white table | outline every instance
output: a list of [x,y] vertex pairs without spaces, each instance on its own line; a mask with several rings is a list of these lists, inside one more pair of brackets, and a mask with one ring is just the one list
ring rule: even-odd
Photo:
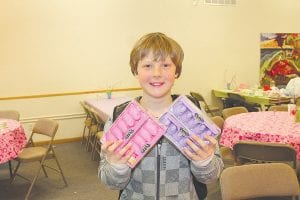
[[93,99],[89,99],[85,100],[85,103],[93,108],[98,112],[100,117],[103,121],[106,121],[110,118],[108,117],[112,117],[114,107],[127,101],[129,101],[133,99],[129,97],[113,97],[109,99],[104,97],[98,97],[100,98]]

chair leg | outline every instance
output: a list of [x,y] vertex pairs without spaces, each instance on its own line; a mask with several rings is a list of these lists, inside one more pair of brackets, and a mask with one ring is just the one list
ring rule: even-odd
[[17,172],[20,166],[21,162],[18,162],[18,163],[13,173],[10,183],[11,185],[13,183],[17,174]]
[[[95,154],[98,154],[98,157],[100,158],[100,152],[101,152],[101,143],[99,141],[96,141],[96,146],[95,146]],[[96,139],[99,140],[99,138]],[[95,156],[94,156],[95,157]],[[95,158],[94,159],[95,159]]]
[[88,133],[87,137],[86,146],[85,146],[87,151],[89,151],[89,145],[92,133],[91,129],[90,127]]
[[95,136],[92,147],[91,159],[94,160],[95,160],[95,156],[97,149],[96,151],[97,145],[97,139],[98,139],[95,134],[94,138]]
[[[42,168],[42,165],[40,165],[40,166],[37,173],[31,182],[31,184],[26,194],[25,199],[26,200],[28,200],[29,197],[35,182],[37,179],[39,175]],[[44,158],[41,162],[43,163],[44,162]]]
[[47,177],[48,178],[47,172],[46,171],[44,165],[43,166],[40,160],[40,164],[42,167],[43,172],[46,178]]
[[85,141],[86,138],[84,137],[86,137],[85,134],[87,126],[85,124],[83,131],[81,143],[83,145]]
[[90,134],[89,138],[88,143],[87,151],[89,152],[91,149],[91,154],[92,154],[94,147],[93,148],[95,138],[96,136],[94,131],[93,130]]
[[88,121],[88,116],[86,116],[84,124],[84,129],[83,130],[81,143],[83,146],[84,142],[87,142],[86,130],[88,127],[86,124],[87,119]]
[[12,168],[11,159],[8,163],[9,165],[10,178],[11,180],[13,175],[12,171]]
[[61,167],[54,152],[53,150],[53,155],[59,169],[59,171],[62,176],[64,182],[67,187],[68,185],[64,175]]

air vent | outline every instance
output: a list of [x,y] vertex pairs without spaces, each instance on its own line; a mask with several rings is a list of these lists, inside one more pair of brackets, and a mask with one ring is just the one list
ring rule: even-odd
[[234,5],[236,4],[236,0],[205,0],[204,3],[204,4],[211,5]]

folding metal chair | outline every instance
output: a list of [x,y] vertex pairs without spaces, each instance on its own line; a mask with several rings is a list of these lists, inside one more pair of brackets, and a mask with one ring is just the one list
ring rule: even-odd
[[215,116],[215,113],[219,113],[220,111],[219,107],[211,105],[208,105],[204,98],[201,94],[194,92],[190,92],[190,95],[200,102],[203,102],[205,111],[211,115],[211,116]]
[[[53,141],[56,134],[58,128],[58,124],[56,121],[49,119],[39,119],[34,125],[33,129],[26,148],[25,147],[15,160],[17,161],[17,165],[14,171],[13,176],[11,183],[15,180],[16,176],[20,176],[31,183],[26,195],[25,199],[28,199],[34,185],[42,169],[46,177],[48,177],[45,168],[46,167],[60,173],[66,186],[67,186],[66,180],[56,156],[53,146]],[[31,162],[36,162],[40,164],[35,175],[33,179],[31,180],[17,173],[19,168],[22,163],[28,163]],[[41,135],[46,136],[49,140],[47,146],[34,146],[34,136]],[[50,166],[46,165],[45,161],[49,159],[54,159],[59,169],[54,168]]]
[[247,108],[240,106],[238,107],[236,107],[226,108],[222,110],[222,114],[224,119],[226,119],[231,116],[234,115],[242,113],[246,113],[248,112]]
[[233,152],[236,165],[240,165],[252,163],[261,163],[280,162],[288,164],[297,172],[297,167],[296,150],[291,146],[287,144],[277,143],[264,142],[250,141],[239,141],[233,145]]
[[221,190],[222,200],[230,200],[253,199],[262,199],[276,200],[280,199],[284,200],[289,199],[298,199],[300,191],[299,190],[299,185],[296,174],[290,166],[286,164],[282,163],[266,163],[262,164],[253,164],[238,166],[229,167],[224,169],[220,177],[220,184]]

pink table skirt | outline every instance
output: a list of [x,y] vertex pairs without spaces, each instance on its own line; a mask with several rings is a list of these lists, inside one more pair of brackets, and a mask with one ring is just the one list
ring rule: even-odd
[[241,140],[246,140],[277,143],[282,143],[289,144],[294,147],[297,153],[297,159],[300,160],[300,123],[295,123],[293,119],[289,117],[288,112],[280,112],[268,111],[266,112],[252,112],[235,115],[228,118],[225,121],[222,134],[220,140],[220,144],[227,147],[232,148],[235,143]]
[[17,157],[20,152],[26,145],[26,136],[23,128],[19,122],[14,120],[6,119],[0,119],[0,123],[5,123],[6,125],[5,127],[1,127],[0,132],[0,164],[4,163]]

